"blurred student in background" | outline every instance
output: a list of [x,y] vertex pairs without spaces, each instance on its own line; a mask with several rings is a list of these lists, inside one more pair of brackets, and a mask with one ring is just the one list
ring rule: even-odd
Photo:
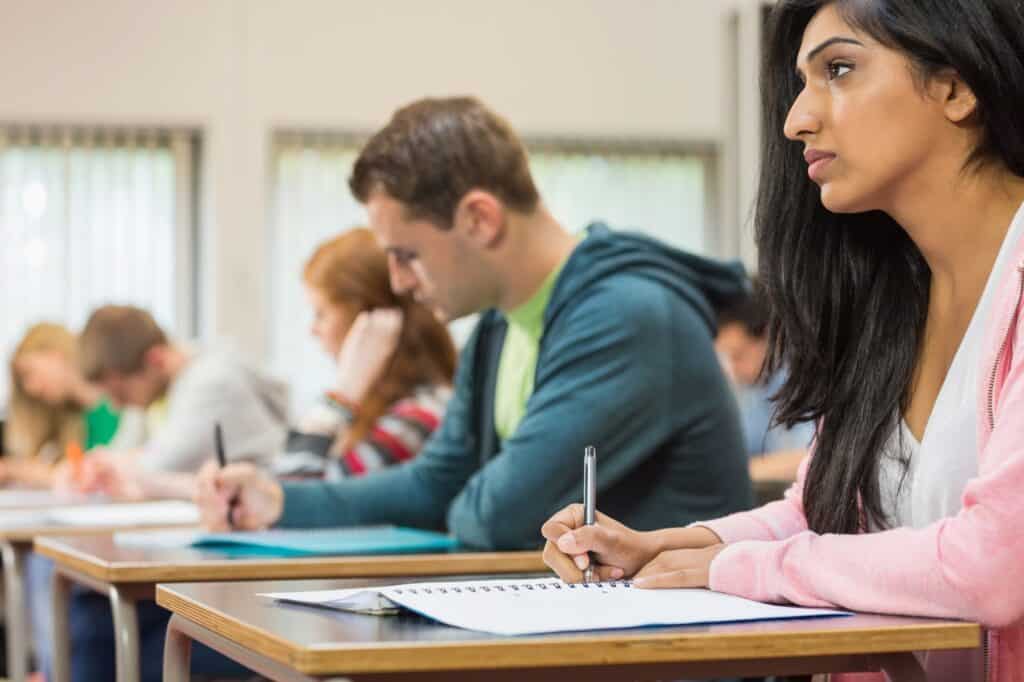
[[3,448],[4,456],[0,461],[0,482],[11,485],[46,488],[53,483],[55,465],[69,446],[89,449],[109,443],[118,430],[120,418],[99,387],[86,381],[79,370],[77,340],[74,334],[59,324],[39,323],[30,328],[15,349],[10,362],[10,395]]
[[797,470],[813,437],[813,424],[809,422],[799,423],[790,428],[773,423],[774,405],[772,398],[785,382],[786,374],[784,368],[762,376],[762,371],[767,357],[769,309],[759,285],[755,278],[750,295],[730,302],[718,310],[718,333],[715,340],[716,349],[736,392],[747,450],[751,458],[750,466],[752,479],[786,481],[795,479]]
[[359,227],[323,243],[315,251],[304,268],[303,281],[313,315],[312,333],[327,354],[338,361],[335,383],[289,433],[285,451],[272,465],[273,472],[280,477],[320,477],[330,479],[356,476],[413,458],[439,423],[450,394],[457,353],[446,328],[426,306],[391,291],[386,256],[369,230]]
[[[68,447],[87,451],[109,444],[124,447],[136,446],[144,431],[144,420],[140,412],[132,410],[119,414],[104,395],[101,388],[85,380],[78,365],[78,342],[76,336],[62,325],[42,322],[31,327],[16,347],[10,362],[11,387],[3,451],[5,455],[0,461],[0,483],[22,487],[48,488],[58,479],[56,472]],[[38,660],[47,668],[50,659],[49,616],[49,589],[53,563],[38,555],[30,555],[25,570],[32,629]]]
[[[128,306],[105,306],[94,311],[80,337],[80,355],[84,376],[102,386],[117,405],[147,407],[164,400],[162,422],[139,448],[94,451],[85,460],[80,477],[72,477],[67,466],[57,474],[82,492],[101,492],[123,499],[190,496],[195,469],[214,453],[214,424],[222,424],[228,459],[245,459],[265,464],[284,446],[287,418],[287,387],[265,376],[222,349],[195,350],[172,342],[147,311]],[[72,681],[114,680],[115,675],[113,627],[109,599],[89,590],[74,590],[69,609]],[[150,602],[142,602],[137,609],[140,632],[162,632],[166,622],[165,613]],[[158,679],[163,644],[144,640],[142,654],[143,679]],[[198,647],[195,660],[209,656],[209,651]]]
[[103,306],[93,313],[82,332],[80,346],[83,371],[88,380],[97,382],[117,404],[145,408],[162,398],[167,400],[162,424],[140,448],[95,453],[86,460],[82,476],[76,483],[82,492],[103,492],[121,499],[134,499],[190,496],[192,475],[214,452],[214,425],[222,424],[227,457],[265,464],[280,451],[285,441],[287,417],[287,388],[222,349],[195,350],[171,342],[147,311],[128,306]]

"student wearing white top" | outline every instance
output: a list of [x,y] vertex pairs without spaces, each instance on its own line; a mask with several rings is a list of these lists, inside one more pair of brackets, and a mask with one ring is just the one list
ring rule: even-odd
[[[981,649],[918,655],[928,680],[946,682],[1020,682],[1024,668],[1024,587],[1017,575],[1024,561],[1020,520],[1024,513],[1024,162],[1024,4],[1019,0],[951,2],[780,0],[772,9],[762,81],[766,128],[756,221],[760,269],[772,310],[769,369],[785,366],[790,374],[779,395],[779,417],[784,424],[812,418],[818,425],[814,446],[787,498],[751,511],[656,533],[638,533],[604,518],[584,529],[574,507],[559,513],[544,526],[547,560],[564,578],[576,581],[595,550],[601,577],[635,576],[637,587],[702,587],[761,600],[977,621],[986,629]],[[857,682],[883,678],[864,674]]]

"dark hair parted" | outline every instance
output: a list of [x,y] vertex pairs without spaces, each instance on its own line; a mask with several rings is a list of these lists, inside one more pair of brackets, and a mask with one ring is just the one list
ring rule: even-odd
[[767,333],[769,317],[769,312],[760,280],[755,276],[751,281],[751,288],[747,294],[724,305],[717,312],[717,321],[719,329],[731,324],[740,324],[746,333],[752,337],[761,338]]
[[[781,0],[769,16],[761,78],[764,134],[761,171],[755,218],[760,271],[770,306],[768,372],[785,367],[790,377],[778,394],[777,420],[788,427],[802,420],[819,420],[815,451],[806,479],[803,502],[810,529],[820,533],[853,533],[870,526],[887,527],[878,484],[879,464],[885,445],[907,405],[927,313],[931,273],[919,250],[900,226],[884,213],[833,214],[822,206],[819,189],[807,176],[802,145],[785,139],[782,127],[802,85],[794,70],[804,30],[817,11],[831,3],[825,0]],[[836,7],[847,23],[907,57],[915,76],[923,81],[945,69],[954,69],[977,97],[980,139],[967,165],[996,163],[1024,177],[1024,131],[1016,103],[1024,101],[1024,3],[1019,0],[835,0]]]
[[365,203],[373,192],[381,190],[404,205],[410,217],[427,219],[442,229],[450,229],[457,203],[472,189],[481,189],[493,193],[512,209],[525,213],[532,212],[539,202],[539,195],[532,179],[524,146],[507,122],[473,97],[423,98],[398,110],[387,125],[371,137],[355,162],[349,183],[352,192],[359,201]]

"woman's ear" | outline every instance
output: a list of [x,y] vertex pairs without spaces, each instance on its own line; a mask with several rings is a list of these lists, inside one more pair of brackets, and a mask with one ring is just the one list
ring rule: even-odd
[[163,345],[155,345],[148,349],[143,356],[143,360],[145,367],[150,367],[158,369],[163,369],[165,364],[166,356],[167,346]]
[[948,69],[935,77],[942,97],[945,114],[948,120],[956,124],[966,123],[976,112],[978,106],[976,96],[973,91],[957,72]]

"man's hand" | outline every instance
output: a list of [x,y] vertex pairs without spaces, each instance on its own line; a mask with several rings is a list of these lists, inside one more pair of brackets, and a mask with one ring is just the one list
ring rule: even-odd
[[283,510],[283,490],[280,484],[264,471],[248,463],[235,463],[222,468],[215,461],[209,461],[201,468],[198,475],[194,500],[200,511],[200,522],[209,531],[247,530],[261,530],[270,526],[279,519]]

